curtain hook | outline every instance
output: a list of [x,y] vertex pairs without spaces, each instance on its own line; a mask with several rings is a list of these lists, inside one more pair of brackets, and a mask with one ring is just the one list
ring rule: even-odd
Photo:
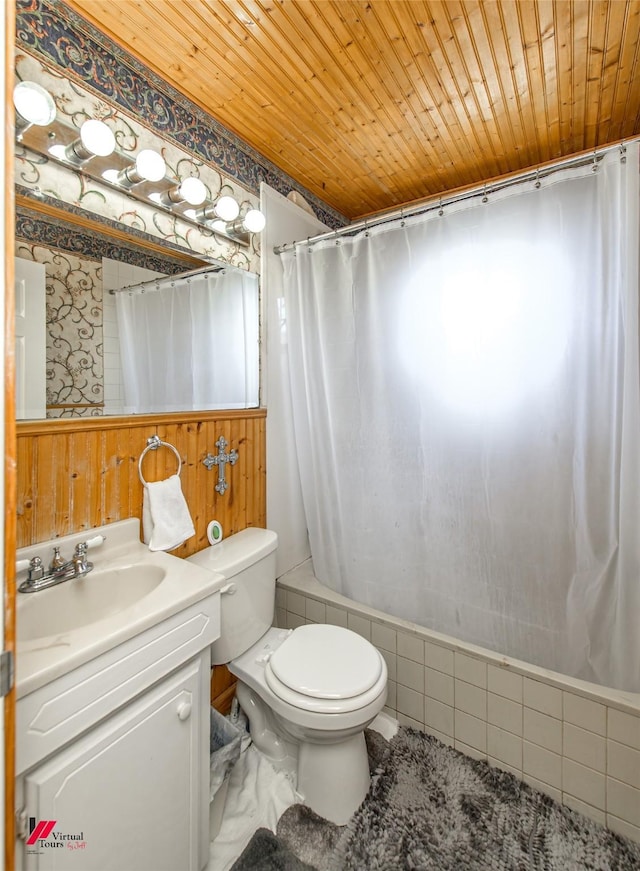
[[443,216],[444,215],[444,211],[442,203],[442,197],[440,197],[439,200],[439,209],[438,214],[439,216]]
[[483,190],[483,194],[482,203],[486,203],[488,202],[488,198],[486,189],[486,185],[484,185]]
[[368,228],[367,219],[365,219],[364,224],[364,230],[365,230],[364,235],[367,239],[368,238],[370,234]]
[[624,164],[625,162],[626,164],[626,146],[623,141],[621,141],[620,146],[620,162]]
[[535,185],[534,185],[536,189],[540,189],[541,185],[541,182],[539,176],[539,169],[536,169],[536,176]]
[[405,223],[403,211],[403,207],[401,207],[400,214],[401,221],[400,222],[400,227],[403,228],[405,227]]
[[592,168],[592,172],[595,172],[594,173],[598,171],[597,156],[597,151],[594,149],[593,163]]

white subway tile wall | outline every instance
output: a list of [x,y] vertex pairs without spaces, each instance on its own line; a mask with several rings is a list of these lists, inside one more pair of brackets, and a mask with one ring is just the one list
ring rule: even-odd
[[557,800],[607,826],[615,832],[640,842],[640,704],[629,694],[619,702],[606,697],[598,701],[599,688],[585,683],[585,694],[561,676],[507,660],[492,652],[473,647],[350,601],[328,589],[292,573],[279,580],[276,603],[278,625],[289,629],[313,621],[348,627],[372,642],[385,658],[389,674],[387,704],[384,710],[402,724],[419,728],[472,757],[487,760],[490,764],[512,773]]

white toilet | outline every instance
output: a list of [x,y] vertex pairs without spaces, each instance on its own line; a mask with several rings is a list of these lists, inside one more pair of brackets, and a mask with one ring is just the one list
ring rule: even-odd
[[387,690],[386,662],[372,644],[348,629],[324,624],[309,624],[290,631],[272,628],[275,603],[275,554],[278,536],[271,530],[248,528],[188,558],[199,565],[224,575],[227,581],[221,592],[221,637],[212,646],[212,663],[225,664],[238,679],[237,697],[248,718],[251,736],[257,748],[278,768],[289,772],[303,801],[317,813],[337,824],[345,824],[366,794],[370,781],[364,731],[385,705]]

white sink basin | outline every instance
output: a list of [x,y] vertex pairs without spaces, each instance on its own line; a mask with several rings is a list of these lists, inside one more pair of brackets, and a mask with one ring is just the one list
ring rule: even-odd
[[18,640],[27,641],[80,629],[118,614],[137,603],[157,588],[166,576],[166,569],[159,566],[142,563],[99,571],[95,570],[80,578],[67,581],[36,593],[23,594],[28,600],[20,603],[18,626]]
[[[103,544],[89,551],[88,558],[95,568],[85,576],[69,580],[40,591],[17,594],[17,694],[19,698],[219,591],[225,578],[187,561],[163,552],[152,552],[139,540],[140,520],[133,518],[21,549],[17,553],[18,560],[29,560],[38,555],[46,567],[50,563],[54,546],[59,547],[63,558],[69,559],[76,545],[99,534],[106,536]],[[24,570],[17,576],[18,585],[27,577]]]

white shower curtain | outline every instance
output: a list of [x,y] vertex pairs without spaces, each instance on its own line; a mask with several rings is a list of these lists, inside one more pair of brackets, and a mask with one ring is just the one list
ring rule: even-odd
[[557,671],[640,692],[640,424],[638,284],[638,145],[632,144],[623,163],[617,150],[606,154],[596,168],[559,170],[536,186],[530,182],[436,212],[313,245],[301,244],[283,255],[288,337],[296,440],[315,574],[326,584],[356,600],[439,631]]
[[239,269],[228,268],[219,272],[160,282],[158,290],[152,286],[145,291],[122,291],[115,293],[125,395],[125,413],[136,413],[253,407],[258,405],[258,337],[259,311],[258,276]]

